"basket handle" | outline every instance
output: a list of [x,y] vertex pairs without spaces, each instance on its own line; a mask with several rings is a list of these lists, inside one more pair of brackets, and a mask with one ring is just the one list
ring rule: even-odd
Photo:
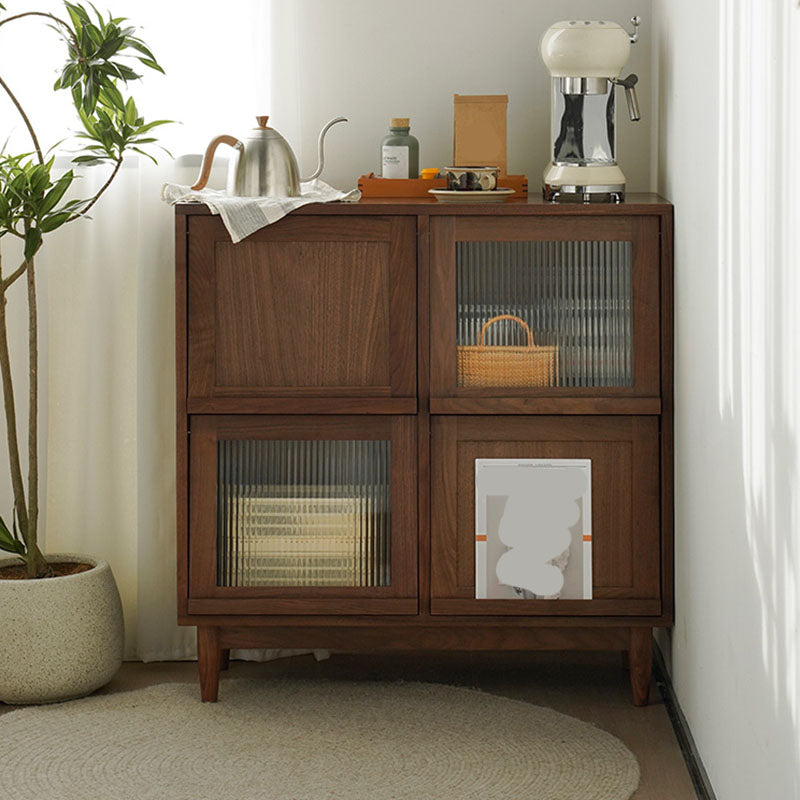
[[512,320],[522,326],[527,335],[528,348],[535,348],[534,340],[532,332],[526,322],[520,318],[513,315],[504,314],[493,317],[483,324],[479,334],[477,346],[484,347],[484,335],[489,326],[500,320]]

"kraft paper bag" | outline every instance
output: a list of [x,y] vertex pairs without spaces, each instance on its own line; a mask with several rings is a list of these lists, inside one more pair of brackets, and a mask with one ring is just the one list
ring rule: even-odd
[[453,166],[499,166],[501,176],[507,175],[507,115],[508,95],[464,95],[454,94],[454,137]]

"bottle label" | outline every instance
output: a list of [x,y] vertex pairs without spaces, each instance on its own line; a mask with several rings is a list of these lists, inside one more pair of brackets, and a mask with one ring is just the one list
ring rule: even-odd
[[409,178],[409,146],[392,146],[386,145],[382,147],[382,178]]

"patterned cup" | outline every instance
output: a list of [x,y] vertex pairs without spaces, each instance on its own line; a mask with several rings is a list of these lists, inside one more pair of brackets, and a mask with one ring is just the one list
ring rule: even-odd
[[481,166],[449,166],[444,169],[450,191],[491,191],[496,189],[498,185],[499,167]]

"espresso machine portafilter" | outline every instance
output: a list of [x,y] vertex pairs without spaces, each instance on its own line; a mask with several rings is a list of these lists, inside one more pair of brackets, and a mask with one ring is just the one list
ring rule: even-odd
[[618,24],[605,20],[576,20],[556,22],[543,35],[540,47],[542,57],[552,76],[551,129],[553,142],[551,162],[544,171],[543,196],[549,201],[621,202],[625,195],[625,177],[616,160],[615,117],[615,86],[622,86],[625,90],[629,114],[633,122],[640,118],[635,88],[638,78],[635,74],[619,77],[629,58],[631,45],[638,41],[639,16],[632,17],[634,32],[630,34]]

